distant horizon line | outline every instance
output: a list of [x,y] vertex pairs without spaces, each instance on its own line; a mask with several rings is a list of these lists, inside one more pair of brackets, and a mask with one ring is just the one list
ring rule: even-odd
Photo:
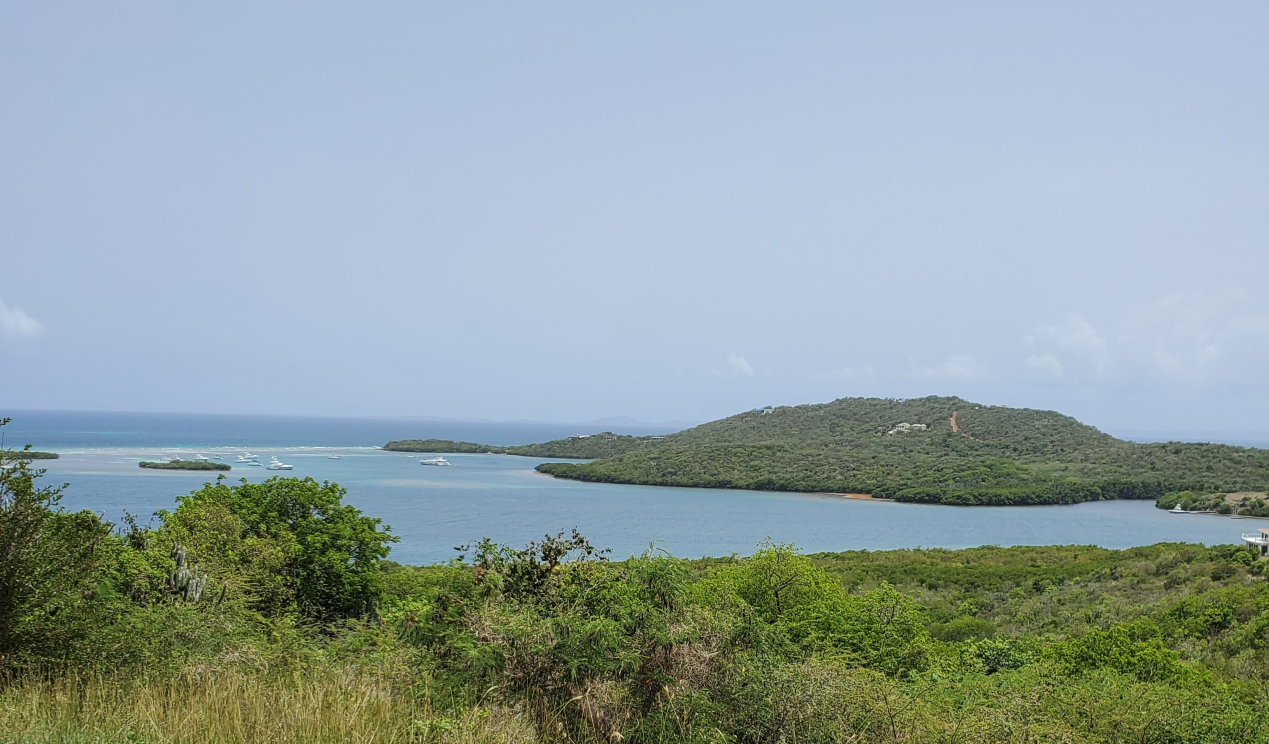
[[414,420],[471,423],[562,425],[586,425],[593,426],[608,425],[654,427],[674,427],[689,428],[706,422],[678,420],[649,422],[624,415],[607,416],[585,421],[573,421],[538,419],[500,419],[484,417],[452,417],[428,415],[380,415],[269,413],[182,411],[152,411],[112,409],[12,408],[0,407],[0,418],[9,417],[22,413],[151,415],[164,416],[204,416],[329,419],[376,420]]
[[[471,423],[571,426],[609,426],[688,429],[708,422],[679,420],[649,422],[624,415],[609,416],[585,421],[571,421],[540,419],[499,419],[484,417],[451,417],[428,415],[364,415],[264,413],[218,413],[191,411],[148,411],[105,409],[0,408],[0,418],[26,413],[151,415],[160,416],[254,417],[263,418],[377,420],[406,420]],[[1202,441],[1206,439],[1225,440],[1237,438],[1269,444],[1269,430],[1185,429],[1147,429],[1114,427],[1100,430],[1115,437],[1131,441]]]

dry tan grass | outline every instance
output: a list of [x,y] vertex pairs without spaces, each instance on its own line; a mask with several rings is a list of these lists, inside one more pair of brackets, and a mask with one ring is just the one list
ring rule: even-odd
[[1268,495],[1264,492],[1236,492],[1234,493],[1228,493],[1224,495],[1224,501],[1233,505],[1238,506],[1242,505],[1244,501],[1249,501],[1258,498],[1264,499]]
[[362,672],[325,671],[277,681],[225,670],[203,680],[190,676],[139,683],[122,683],[105,678],[69,677],[50,682],[26,682],[0,693],[0,741],[37,744],[68,743],[241,744],[325,743],[380,744],[518,744],[538,741],[528,719],[505,709],[477,709],[457,719],[442,717],[401,689],[391,677]]

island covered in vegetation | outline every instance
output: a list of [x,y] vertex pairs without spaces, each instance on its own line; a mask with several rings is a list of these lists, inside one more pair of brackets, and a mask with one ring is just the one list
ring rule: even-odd
[[496,446],[457,441],[433,439],[398,440],[389,442],[382,448],[387,451],[418,452],[441,454],[499,454],[531,457],[586,460],[620,455],[634,450],[639,446],[661,440],[663,436],[648,436],[638,437],[602,432],[591,435],[580,435],[542,443],[508,446]]
[[1269,588],[1262,563],[1245,547],[1162,544],[1123,551],[1081,546],[839,552],[811,555],[768,540],[748,556],[684,561],[657,549],[632,557],[610,556],[573,531],[514,548],[487,540],[463,548],[452,563],[412,568],[385,560],[395,539],[385,525],[344,502],[339,485],[295,478],[207,483],[146,524],[128,515],[116,525],[95,513],[63,511],[56,488],[42,487],[26,461],[10,460],[0,471],[0,581],[9,589],[0,595],[0,740],[19,742],[357,742],[466,744],[579,742],[789,744],[937,742],[1257,742],[1269,732]]
[[28,447],[20,450],[6,450],[0,451],[0,461],[7,459],[38,460],[45,460],[60,459],[59,453],[32,450]]
[[231,471],[231,466],[227,464],[200,460],[178,460],[165,461],[141,461],[138,467],[149,469],[200,471]]
[[1248,493],[1248,514],[1269,485],[1269,450],[1200,443],[1143,444],[1120,440],[1057,412],[981,405],[953,397],[929,397],[909,400],[848,398],[826,404],[758,409],[661,437],[621,437],[605,434],[516,447],[478,449],[539,457],[589,459],[584,463],[543,463],[536,469],[550,475],[587,481],[671,486],[865,494],[898,501],[958,505],[1059,504],[1108,499],[1161,499],[1171,493]]

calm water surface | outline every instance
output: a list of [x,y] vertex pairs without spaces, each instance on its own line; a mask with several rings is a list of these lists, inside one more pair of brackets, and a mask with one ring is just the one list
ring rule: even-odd
[[[351,434],[346,421],[320,419],[254,427],[222,423],[208,430],[191,418],[178,426],[167,418],[147,426],[145,417],[127,422],[65,420],[57,424],[7,427],[10,446],[19,441],[63,453],[61,460],[41,462],[48,482],[69,484],[62,504],[71,509],[89,508],[116,519],[126,510],[142,516],[173,505],[176,496],[197,488],[215,475],[141,470],[136,464],[143,459],[221,455],[235,469],[225,475],[257,482],[279,473],[235,465],[235,455],[247,449],[267,460],[273,454],[296,468],[285,474],[338,482],[348,490],[347,501],[389,524],[402,541],[393,548],[392,559],[415,564],[447,560],[455,555],[454,547],[484,537],[517,545],[572,526],[619,557],[641,552],[652,542],[683,558],[750,553],[764,537],[796,544],[806,551],[995,545],[1091,544],[1119,548],[1165,541],[1229,543],[1266,521],[1194,515],[1170,515],[1147,502],[1102,502],[1070,506],[965,508],[874,502],[816,495],[590,484],[553,479],[533,471],[540,459],[490,455],[446,455],[451,467],[420,466],[416,456],[373,449],[391,436],[437,437],[457,427],[471,440],[495,444],[538,441],[555,432],[524,425],[384,421],[366,423]],[[355,435],[364,446],[346,446]]]

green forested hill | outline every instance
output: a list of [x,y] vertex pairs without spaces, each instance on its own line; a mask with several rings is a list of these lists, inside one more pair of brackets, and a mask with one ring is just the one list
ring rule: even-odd
[[[952,397],[931,397],[909,400],[845,398],[825,404],[755,410],[654,440],[636,439],[621,442],[624,449],[585,464],[545,463],[538,469],[555,476],[593,481],[659,485],[801,491],[856,492],[897,500],[952,504],[1015,504],[1064,503],[1113,498],[1158,498],[1170,491],[1262,490],[1269,482],[1269,451],[1221,445],[1176,443],[1140,444],[1122,441],[1056,412],[980,405]],[[555,456],[548,443],[532,454]]]

